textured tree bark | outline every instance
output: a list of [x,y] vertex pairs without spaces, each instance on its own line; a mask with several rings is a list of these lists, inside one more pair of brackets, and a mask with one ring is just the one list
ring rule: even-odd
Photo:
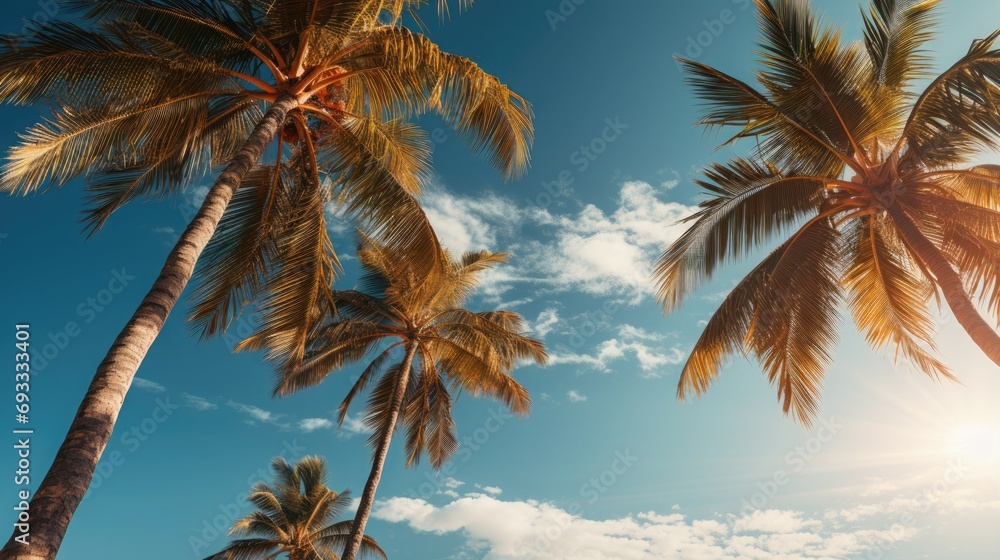
[[407,349],[405,358],[401,370],[401,377],[393,395],[393,399],[389,414],[387,429],[379,441],[373,461],[371,472],[363,492],[353,526],[342,556],[340,560],[356,560],[364,535],[365,527],[373,506],[375,494],[379,483],[395,427],[403,404],[417,345],[411,342]]
[[229,165],[218,177],[199,210],[170,253],[159,276],[100,364],[67,434],[51,466],[30,503],[30,533],[28,546],[14,540],[20,534],[17,530],[0,552],[0,560],[54,560],[73,516],[88,489],[101,456],[107,445],[128,390],[142,361],[193,274],[197,260],[212,237],[223,214],[245,175],[257,162],[284,122],[287,112],[296,106],[296,100],[291,96],[280,98],[273,104]]
[[960,324],[974,342],[994,363],[1000,366],[1000,336],[994,329],[980,314],[966,290],[962,278],[940,251],[920,230],[918,226],[895,200],[887,197],[882,202],[908,245],[935,277],[949,306]]

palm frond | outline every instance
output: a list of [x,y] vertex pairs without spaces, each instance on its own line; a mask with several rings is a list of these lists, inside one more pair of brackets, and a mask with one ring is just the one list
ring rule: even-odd
[[333,308],[332,286],[340,267],[326,227],[325,212],[325,199],[316,188],[300,188],[292,194],[289,213],[283,234],[278,240],[273,268],[265,280],[266,295],[261,300],[261,322],[256,333],[243,344],[246,349],[268,348],[268,359],[282,363],[295,364],[301,361],[311,332],[319,327],[322,317]]
[[371,32],[367,40],[373,47],[356,52],[355,58],[365,60],[363,67],[373,69],[353,75],[347,82],[348,88],[364,93],[352,105],[352,112],[396,115],[406,112],[418,113],[428,110],[434,110],[454,129],[468,141],[473,151],[482,155],[509,179],[521,176],[528,168],[533,137],[532,112],[529,104],[494,76],[486,72],[469,59],[445,53],[427,38],[398,26],[384,26]]
[[885,218],[868,216],[857,220],[848,240],[851,264],[844,278],[844,286],[850,291],[849,303],[859,329],[863,330],[870,345],[878,349],[890,343],[917,368],[929,375],[951,378],[950,370],[935,356],[933,321],[927,309],[930,298],[934,295],[934,285],[927,280]]
[[[208,97],[222,92],[209,90],[196,92],[124,109],[107,109],[76,111],[67,107],[57,113],[51,122],[34,126],[21,136],[21,144],[10,151],[0,179],[0,191],[29,193],[51,184],[61,186],[73,179],[96,168],[101,169],[117,165],[129,167],[136,146],[153,145],[173,146],[182,141],[193,147],[190,142],[208,123]],[[199,155],[196,151],[187,157]]]
[[218,161],[227,161],[251,133],[254,125],[262,116],[257,102],[238,96],[225,96],[209,100],[205,107],[193,106],[193,117],[186,124],[176,127],[168,134],[128,149],[130,162],[122,165],[119,161],[89,176],[87,192],[87,207],[83,220],[87,232],[94,233],[101,229],[114,212],[130,202],[142,198],[167,196],[191,185],[198,179],[208,174]]
[[686,80],[703,102],[704,116],[698,124],[711,128],[731,127],[740,129],[724,143],[728,143],[747,138],[762,139],[758,149],[760,159],[771,162],[780,168],[797,169],[806,174],[836,178],[840,176],[845,164],[852,160],[808,123],[809,109],[797,113],[780,107],[752,86],[705,64],[684,59],[678,59],[687,72]]
[[264,560],[270,557],[274,553],[279,550],[280,546],[273,541],[265,539],[240,539],[232,542],[222,551],[207,558],[204,560]]
[[260,295],[271,264],[278,259],[280,237],[287,227],[286,223],[292,210],[289,190],[282,177],[280,170],[268,165],[257,165],[244,179],[241,187],[234,196],[219,225],[218,232],[207,247],[196,272],[199,284],[192,298],[194,305],[190,318],[204,337],[209,337],[226,330],[233,319],[238,316],[245,303],[257,300]]
[[1000,50],[992,48],[1000,36],[999,29],[984,39],[973,42],[967,54],[933,81],[914,104],[902,134],[909,150],[920,152],[935,144],[937,136],[941,134],[961,135],[980,147],[988,149],[997,149],[997,138],[1000,133],[1000,113],[996,109],[1000,104]]
[[217,88],[228,81],[221,67],[209,60],[196,57],[185,51],[175,49],[128,22],[106,22],[90,30],[65,21],[54,21],[33,26],[27,35],[0,37],[0,100],[7,103],[34,104],[45,98],[65,106],[71,103],[78,107],[105,107],[128,100],[132,104],[144,103],[192,88],[194,84],[215,84]]
[[[857,47],[841,48],[840,32],[825,27],[813,13],[808,3],[797,0],[758,0],[758,12],[762,36],[760,42],[764,69],[757,77],[770,93],[770,99],[786,113],[807,116],[808,129],[818,137],[824,139],[841,154],[852,155],[861,151],[860,146],[897,125],[902,118],[902,109],[899,103],[877,104],[878,98],[871,95],[869,61]],[[768,140],[775,143],[794,139],[784,136],[773,136]],[[797,143],[793,141],[788,149],[797,149]]]
[[719,265],[743,257],[807,215],[818,211],[826,187],[821,181],[792,174],[787,175],[772,167],[739,158],[725,165],[715,164],[706,171],[706,179],[697,182],[713,197],[699,205],[701,210],[685,220],[694,223],[660,258],[654,273],[658,286],[658,297],[667,312],[676,309],[688,294],[703,282],[711,278]]
[[904,94],[906,89],[913,81],[926,76],[931,68],[931,60],[923,46],[934,37],[932,29],[937,22],[936,15],[940,0],[873,0],[868,14],[863,11],[865,44],[871,63],[871,78],[884,91],[895,95]]
[[768,273],[768,280],[755,306],[745,343],[758,357],[770,382],[776,386],[785,413],[808,425],[815,420],[823,377],[831,358],[831,351],[836,342],[839,316],[837,308],[841,301],[839,245],[839,232],[825,221],[816,221],[806,226],[794,236]]

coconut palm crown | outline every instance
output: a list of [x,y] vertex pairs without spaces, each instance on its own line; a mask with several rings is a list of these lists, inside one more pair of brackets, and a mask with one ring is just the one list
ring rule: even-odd
[[11,152],[0,179],[0,191],[28,193],[49,185],[61,186],[82,174],[89,182],[84,224],[91,233],[101,228],[115,211],[133,200],[172,196],[232,159],[264,117],[263,108],[281,106],[285,115],[264,162],[243,171],[245,175],[202,266],[191,318],[202,333],[213,336],[226,328],[248,302],[264,301],[264,321],[271,326],[270,344],[290,353],[302,351],[304,316],[329,303],[329,288],[340,266],[327,237],[324,206],[338,204],[389,242],[417,244],[425,259],[434,252],[431,233],[414,199],[429,172],[430,144],[424,131],[402,119],[429,111],[438,113],[508,178],[518,176],[527,168],[532,132],[528,103],[469,59],[442,52],[433,42],[399,24],[404,11],[425,5],[428,0],[213,0],[76,0],[70,4],[84,15],[83,25],[62,21],[35,25],[26,36],[7,37],[0,55],[0,101],[24,104],[46,101],[54,107],[52,117],[29,129]]
[[[677,309],[691,291],[712,277],[721,264],[742,258],[780,238],[782,243],[734,287],[708,323],[684,368],[677,391],[680,398],[706,392],[730,356],[743,353],[755,356],[777,391],[785,412],[808,424],[816,415],[822,380],[837,338],[839,307],[845,305],[873,348],[891,347],[917,369],[936,377],[953,377],[937,355],[932,337],[935,329],[929,307],[941,295],[971,339],[992,360],[1000,365],[1000,338],[980,310],[996,322],[1000,308],[1000,167],[974,164],[981,151],[997,149],[1000,126],[1000,52],[995,47],[1000,31],[973,42],[967,54],[939,75],[932,76],[925,46],[932,37],[938,0],[875,0],[864,14],[864,41],[846,44],[838,31],[823,25],[805,0],[757,0],[761,68],[756,75],[760,89],[702,63],[680,59],[704,108],[703,126],[736,129],[730,140],[756,139],[751,156],[709,166],[699,183],[710,197],[691,218],[691,228],[663,255],[656,270],[660,300],[667,312]],[[910,89],[917,80],[930,80],[926,89],[914,94]]]
[[[506,255],[473,251],[454,261],[447,252],[433,262],[436,269],[427,274],[426,266],[393,249],[364,238],[357,254],[364,273],[358,289],[334,291],[334,310],[310,342],[303,364],[284,368],[274,393],[284,396],[322,382],[330,373],[374,355],[340,405],[339,419],[342,424],[353,401],[364,392],[369,393],[363,421],[372,433],[369,443],[373,448],[373,466],[359,504],[352,544],[356,546],[370,514],[393,434],[398,426],[405,428],[406,466],[416,465],[425,453],[433,467],[440,468],[453,456],[459,446],[452,414],[453,392],[496,398],[517,415],[527,415],[531,403],[528,391],[511,377],[511,370],[524,360],[544,364],[547,358],[542,342],[523,335],[524,322],[518,314],[508,311],[473,312],[461,307],[477,286],[479,274],[506,260]],[[353,560],[353,550],[349,546],[343,558]]]
[[[289,560],[338,560],[353,525],[352,520],[334,521],[350,508],[351,496],[348,490],[338,493],[326,487],[327,469],[325,462],[317,457],[306,457],[293,466],[280,457],[272,463],[276,481],[271,485],[261,482],[253,487],[247,499],[256,508],[251,514],[236,521],[229,535],[235,538],[226,548],[205,560],[269,560],[286,553]],[[362,539],[361,556],[387,559],[385,554],[373,538],[366,536]]]
[[0,37],[0,102],[44,106],[44,120],[25,131],[0,173],[0,192],[26,194],[81,178],[87,181],[86,229],[96,231],[122,206],[136,200],[172,197],[213,173],[216,179],[166,259],[163,268],[101,362],[54,461],[32,499],[31,551],[12,538],[0,553],[0,559],[52,560],[58,550],[73,515],[87,490],[138,368],[185,290],[206,247],[190,318],[206,337],[222,332],[251,305],[268,329],[262,342],[274,355],[300,360],[314,324],[332,304],[331,285],[338,272],[337,256],[328,236],[325,209],[337,205],[388,246],[403,247],[420,262],[431,262],[440,251],[415,197],[428,170],[430,150],[426,134],[404,120],[428,112],[436,113],[507,178],[525,171],[533,132],[529,104],[469,59],[445,53],[427,38],[403,25],[403,14],[427,4],[426,0],[72,0],[63,5],[67,20],[30,24],[23,35]]

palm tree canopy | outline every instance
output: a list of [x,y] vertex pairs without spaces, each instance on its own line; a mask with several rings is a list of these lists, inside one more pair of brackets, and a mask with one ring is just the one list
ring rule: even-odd
[[311,341],[303,365],[283,368],[275,393],[283,396],[319,383],[336,370],[374,355],[340,406],[340,422],[344,420],[354,399],[370,388],[364,421],[373,432],[370,443],[374,445],[386,431],[390,402],[402,368],[396,348],[416,346],[401,421],[407,432],[407,466],[415,465],[425,452],[435,468],[441,468],[459,447],[452,416],[453,390],[497,399],[519,415],[528,414],[531,400],[525,388],[515,381],[509,372],[524,360],[542,364],[548,359],[542,343],[523,334],[524,322],[521,315],[508,311],[473,312],[461,307],[477,286],[479,274],[506,260],[506,255],[472,251],[456,261],[448,255],[434,262],[439,269],[427,276],[422,267],[397,251],[365,239],[357,254],[365,273],[357,290],[334,291],[335,313],[330,315]]
[[[327,235],[323,208],[333,202],[364,223],[372,235],[430,258],[437,245],[415,198],[429,170],[430,148],[425,132],[402,119],[430,111],[438,114],[501,172],[515,178],[527,169],[532,135],[531,111],[526,101],[468,59],[442,52],[433,42],[401,25],[403,13],[421,8],[428,0],[76,0],[70,3],[82,23],[62,21],[33,25],[25,35],[0,39],[0,101],[21,104],[48,103],[53,114],[24,133],[20,144],[12,149],[0,177],[0,191],[25,194],[83,176],[88,180],[85,226],[93,233],[117,210],[132,200],[173,196],[231,159],[263,116],[263,108],[283,97],[297,102],[271,152],[273,162],[255,167],[227,213],[199,271],[192,321],[207,336],[223,331],[249,302],[263,301],[263,321],[274,326],[268,343],[299,356],[306,333],[301,317],[330,304],[330,286],[340,267]],[[439,8],[446,13],[449,2],[439,0]]]
[[[338,560],[354,521],[335,522],[351,505],[350,491],[338,493],[326,487],[327,469],[325,462],[317,457],[306,457],[293,466],[279,457],[271,464],[275,474],[275,484],[259,483],[253,487],[248,499],[255,509],[250,515],[236,521],[229,534],[236,538],[222,551],[205,560],[259,560],[272,559],[283,553],[296,560]],[[367,536],[362,541],[361,556],[385,559],[386,555],[374,540]]]
[[663,255],[656,270],[660,300],[667,312],[675,310],[694,289],[711,279],[720,265],[741,259],[779,239],[778,247],[737,284],[708,323],[684,368],[677,395],[704,394],[730,357],[741,352],[757,357],[786,411],[807,424],[815,417],[823,377],[836,341],[840,307],[845,304],[873,348],[891,346],[917,369],[939,378],[953,375],[936,355],[929,304],[938,297],[942,279],[914,249],[918,240],[929,240],[996,320],[1000,301],[1000,167],[972,164],[979,151],[997,149],[1000,127],[1000,51],[994,47],[1000,31],[973,43],[967,54],[917,94],[910,90],[916,81],[932,78],[925,45],[932,37],[939,0],[874,0],[864,15],[864,40],[847,45],[838,31],[824,25],[804,0],[756,0],[760,28],[758,88],[699,62],[680,60],[705,110],[700,125],[735,130],[728,142],[757,139],[751,157],[710,166],[698,183],[708,194],[684,235]]

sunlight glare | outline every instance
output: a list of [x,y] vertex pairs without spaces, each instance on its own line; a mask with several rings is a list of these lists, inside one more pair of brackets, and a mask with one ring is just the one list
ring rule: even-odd
[[979,423],[962,426],[955,432],[953,442],[953,451],[960,456],[978,464],[1000,462],[1000,428]]

